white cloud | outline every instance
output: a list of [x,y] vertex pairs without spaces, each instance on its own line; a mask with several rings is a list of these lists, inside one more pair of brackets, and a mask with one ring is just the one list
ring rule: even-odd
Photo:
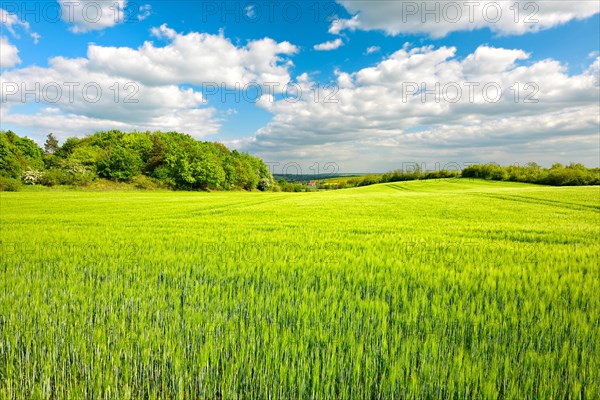
[[310,78],[308,73],[305,72],[298,76],[297,75],[296,81],[299,82],[305,83],[310,81]]
[[3,123],[27,128],[33,132],[33,138],[42,139],[49,132],[54,132],[59,139],[63,140],[69,137],[113,129],[117,129],[125,131],[148,130],[177,131],[187,133],[196,138],[201,138],[218,132],[220,126],[219,121],[214,118],[215,110],[211,108],[204,109],[192,109],[175,111],[169,114],[158,115],[141,124],[127,122],[117,119],[113,120],[102,118],[90,117],[85,115],[64,113],[54,110],[43,110],[33,115],[29,114],[9,113],[3,117]]
[[366,49],[365,54],[370,54],[375,53],[380,51],[382,49],[378,46],[371,46]]
[[[49,130],[69,136],[93,132],[98,129],[111,129],[144,130],[148,129],[179,130],[197,137],[218,133],[219,122],[215,117],[215,109],[206,105],[200,92],[171,85],[149,86],[119,76],[91,70],[87,58],[69,59],[58,57],[50,60],[48,68],[32,67],[10,70],[2,74],[0,82],[5,89],[6,102],[2,105],[9,111],[3,117],[3,124],[13,124],[31,129],[40,135]],[[48,104],[55,110],[51,113],[40,113],[32,114],[20,112],[20,108],[24,104]],[[34,91],[36,95],[22,96],[25,90]]]
[[337,39],[318,44],[314,46],[314,50],[321,51],[327,51],[334,50],[342,46],[343,46],[343,41],[339,38],[337,38]]
[[16,14],[11,13],[4,9],[0,8],[0,27],[7,30],[15,39],[20,39],[20,34],[19,36],[18,30],[22,30],[28,34],[33,40],[35,45],[38,43],[41,36],[35,32],[31,32],[29,22],[20,20]]
[[118,0],[107,2],[101,2],[93,0],[80,0],[76,1],[66,0],[58,0],[61,7],[61,14],[64,21],[72,25],[70,30],[75,33],[83,33],[95,30],[100,30],[114,26],[124,20],[124,12],[126,4],[126,0]]
[[147,18],[152,14],[152,9],[151,5],[147,4],[146,4],[139,7],[139,13],[137,17],[139,21],[142,21]]
[[[218,133],[221,122],[219,114],[203,97],[201,92],[185,86],[211,82],[221,82],[232,88],[236,84],[276,82],[283,85],[290,80],[288,69],[291,64],[280,56],[293,54],[298,50],[288,42],[278,43],[269,38],[253,41],[244,46],[236,46],[223,36],[194,33],[182,35],[164,25],[152,33],[168,41],[162,48],[146,41],[139,49],[107,47],[89,44],[87,57],[75,58],[56,57],[49,60],[47,68],[32,66],[4,71],[0,76],[0,83],[4,84],[3,123],[24,127],[43,137],[49,130],[66,135],[80,135],[100,129],[148,129],[179,130],[197,137]],[[32,114],[21,111],[23,103],[37,103],[50,106],[52,112],[45,111]],[[36,92],[23,98],[24,90]]]
[[599,85],[600,87],[600,57],[597,57],[594,62],[590,66],[587,72],[592,76],[594,77],[594,85],[598,87]]
[[[406,46],[378,64],[352,73],[336,71],[339,90],[329,97],[337,102],[324,103],[325,92],[319,102],[314,101],[314,92],[305,92],[302,101],[291,102],[284,99],[263,105],[273,116],[272,121],[257,131],[255,136],[235,143],[245,150],[259,154],[268,160],[297,160],[306,156],[309,160],[336,161],[344,171],[364,170],[364,165],[382,165],[382,158],[388,163],[384,169],[394,167],[395,160],[434,159],[476,161],[482,157],[499,157],[489,161],[550,160],[553,155],[548,149],[557,149],[569,139],[581,141],[570,145],[587,157],[587,162],[597,163],[599,114],[597,76],[598,61],[582,74],[569,77],[564,66],[552,59],[521,65],[521,61],[527,59],[528,53],[518,49],[501,49],[482,46],[463,59],[456,56],[456,49],[452,47],[432,47],[410,48]],[[595,137],[595,161],[589,146]],[[503,94],[496,100],[495,87],[499,87]],[[539,101],[530,104],[527,99]]]
[[[0,8],[0,26],[3,34],[5,29],[10,33],[13,38],[20,39],[20,37],[17,30],[23,30],[26,32],[30,32],[30,27],[28,23],[19,19],[17,15],[8,12],[4,9]],[[8,68],[13,67],[22,62],[18,54],[19,51],[16,45],[12,44],[6,36],[2,35],[0,37],[0,68]],[[32,36],[36,45],[40,35],[36,33],[31,33]]]
[[0,68],[12,67],[20,63],[22,61],[18,55],[18,48],[9,42],[8,38],[1,36],[0,39]]
[[336,34],[340,34],[344,30],[348,30],[353,31],[361,27],[361,25],[358,19],[358,14],[349,19],[341,19],[337,18],[333,20],[328,31],[329,33]]
[[159,39],[165,39],[172,40],[176,38],[177,34],[175,30],[168,27],[167,24],[163,24],[159,27],[152,27],[151,30],[151,35]]
[[533,2],[494,1],[462,2],[426,1],[428,2],[372,0],[337,0],[353,17],[349,19],[340,19],[332,22],[329,32],[338,34],[344,30],[381,30],[391,35],[406,34],[424,34],[434,37],[445,37],[449,32],[468,31],[485,28],[502,35],[514,34],[518,35],[550,28],[577,19],[587,18],[600,12],[600,3],[596,1],[579,0],[565,1],[544,0]]
[[29,23],[25,21],[21,21],[17,15],[10,13],[4,9],[0,8],[0,24],[8,30],[14,38],[20,38],[15,28],[19,27],[27,31],[30,29]]
[[41,35],[40,35],[37,33],[33,32],[32,34],[31,32],[31,36],[34,42],[34,44],[38,44],[40,39],[41,39]]
[[139,6],[135,3],[124,0],[102,1],[94,0],[58,0],[61,7],[62,20],[71,25],[70,30],[74,33],[84,33],[96,30],[101,30],[112,27],[118,24],[126,22],[136,22],[144,20],[151,15],[151,5],[147,4]]
[[479,76],[487,74],[501,73],[514,68],[515,64],[518,60],[525,60],[529,58],[529,54],[519,49],[502,49],[485,46],[480,46],[474,53],[469,55],[462,63],[465,74]]
[[251,41],[246,46],[237,47],[221,33],[217,35],[198,33],[179,34],[165,24],[158,28],[153,28],[151,33],[158,38],[168,40],[168,45],[159,48],[150,42],[146,42],[138,49],[123,47],[107,47],[91,45],[88,50],[88,57],[90,61],[90,68],[105,71],[150,85],[183,83],[198,84],[213,82],[233,87],[237,84],[243,86],[252,82],[275,82],[282,87],[291,79],[288,72],[289,62],[282,57],[295,54],[298,48],[288,42],[276,42],[269,38]]

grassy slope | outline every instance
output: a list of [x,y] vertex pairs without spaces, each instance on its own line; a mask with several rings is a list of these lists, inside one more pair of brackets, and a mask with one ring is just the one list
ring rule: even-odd
[[[5,320],[2,341],[19,348],[19,331],[27,332],[30,350],[40,361],[51,360],[45,375],[56,376],[62,389],[98,392],[126,387],[117,397],[185,391],[267,394],[267,388],[278,387],[287,398],[320,394],[325,397],[366,397],[375,392],[388,396],[468,392],[486,397],[497,395],[551,397],[600,394],[599,275],[600,192],[598,187],[557,188],[523,184],[462,179],[447,181],[414,181],[316,193],[54,192],[0,194],[3,258],[0,321]],[[42,385],[25,386],[25,374],[44,376],[37,366],[13,352],[0,349],[0,373],[11,377],[0,389],[7,393],[35,393]],[[112,375],[86,369],[95,356]],[[69,342],[77,343],[78,364],[69,357]],[[200,327],[209,327],[223,336],[202,336]],[[113,371],[129,371],[117,381]],[[94,347],[94,343],[114,343],[108,347]],[[126,354],[125,358],[118,357],[119,346]],[[74,379],[76,371],[87,379]],[[139,353],[130,343],[139,343]]]

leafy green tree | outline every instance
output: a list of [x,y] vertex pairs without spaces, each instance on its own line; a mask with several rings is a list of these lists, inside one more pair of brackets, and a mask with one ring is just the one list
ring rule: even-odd
[[13,132],[9,131],[7,132],[0,132],[0,172],[1,176],[13,178],[19,178],[22,172],[22,167],[16,154],[15,154],[17,150],[14,144],[14,141],[16,136]]
[[0,131],[0,175],[16,179],[21,179],[22,173],[29,168],[36,170],[43,170],[44,166],[43,155],[43,150],[32,140],[26,137],[22,138],[18,136],[12,131]]
[[59,148],[59,142],[56,138],[53,133],[47,134],[47,138],[44,144],[44,153],[48,155],[53,154],[57,153],[56,152]]
[[[148,153],[148,158],[144,167],[144,172],[150,175],[158,175],[154,173],[156,169],[163,166],[165,162],[165,154],[167,150],[167,145],[163,139],[160,134],[154,134],[150,136],[151,147]],[[164,179],[165,177],[163,171],[165,171],[164,166],[158,174]]]
[[215,189],[220,188],[225,181],[225,173],[218,160],[213,157],[208,157],[194,162],[192,166],[195,182],[196,183],[195,187],[203,189]]
[[97,174],[101,177],[123,181],[127,181],[140,173],[142,165],[142,162],[139,155],[132,150],[120,146],[116,146],[105,152],[103,157],[97,162]]
[[72,137],[65,140],[65,141],[61,147],[59,148],[55,154],[62,158],[68,158],[76,147],[82,142],[82,139],[76,137]]
[[98,163],[105,155],[105,151],[100,148],[96,146],[92,146],[86,143],[85,145],[81,145],[75,148],[71,154],[68,158],[69,160],[80,163],[85,166],[90,170],[95,170]]
[[259,180],[259,177],[251,162],[249,161],[248,156],[244,154],[240,154],[233,159],[233,163],[235,170],[236,181],[235,182],[235,187],[242,189],[248,190],[252,190],[256,188]]

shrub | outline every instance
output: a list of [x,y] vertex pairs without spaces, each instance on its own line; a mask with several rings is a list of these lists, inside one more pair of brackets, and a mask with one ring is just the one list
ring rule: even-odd
[[40,179],[43,175],[43,173],[37,170],[32,169],[28,167],[28,170],[24,171],[22,175],[22,179],[24,183],[32,185],[38,184]]
[[271,188],[272,184],[271,185],[271,180],[267,178],[261,178],[258,183],[257,188],[262,191],[265,191]]
[[13,192],[20,190],[21,186],[21,184],[19,180],[13,178],[5,177],[0,176],[0,191]]
[[64,184],[66,183],[66,179],[65,175],[61,169],[53,168],[46,171],[39,179],[39,183],[45,186],[54,186]]
[[95,179],[96,175],[90,171],[77,160],[69,160],[61,163],[62,172],[63,170],[64,179],[63,183],[68,184],[79,186],[84,186],[89,184]]

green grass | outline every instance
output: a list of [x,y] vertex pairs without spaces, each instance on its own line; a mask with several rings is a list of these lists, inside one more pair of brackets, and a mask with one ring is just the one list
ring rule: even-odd
[[0,399],[68,398],[254,399],[549,398],[600,398],[600,187],[552,187],[461,179],[446,181],[415,181],[314,193],[74,192],[21,192],[0,194],[2,255],[0,291]]

